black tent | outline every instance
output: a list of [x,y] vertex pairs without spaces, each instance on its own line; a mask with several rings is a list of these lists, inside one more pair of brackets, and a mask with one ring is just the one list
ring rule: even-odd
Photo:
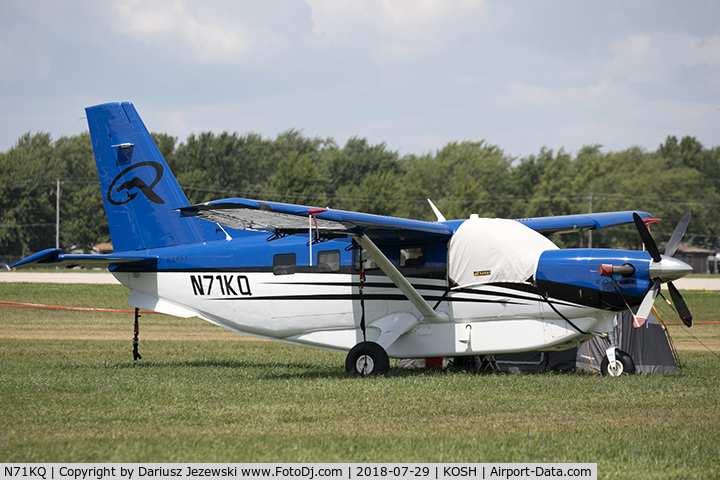
[[[660,320],[655,308],[643,326],[637,329],[633,327],[633,317],[631,311],[626,311],[616,317],[617,322],[614,331],[619,348],[629,354],[635,365],[635,373],[673,373],[679,370],[670,338]],[[608,338],[595,337],[576,348],[558,352],[534,352],[496,355],[485,358],[481,365],[481,369],[490,369],[508,372],[527,373],[552,370],[560,371],[576,370],[600,374],[600,366],[609,344]]]
[[[627,352],[635,363],[635,373],[674,373],[679,371],[671,341],[654,308],[643,327],[633,328],[633,317],[631,312],[627,311],[617,316],[618,322],[614,329],[617,342],[621,350]],[[609,346],[609,341],[602,337],[596,337],[581,345],[577,350],[576,369],[600,374],[600,363],[605,355],[605,351]]]

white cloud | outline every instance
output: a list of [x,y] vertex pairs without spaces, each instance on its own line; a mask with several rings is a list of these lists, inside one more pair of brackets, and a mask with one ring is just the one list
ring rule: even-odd
[[[682,136],[687,135],[693,136],[697,135],[703,138],[710,135],[716,130],[715,126],[720,122],[720,99],[713,102],[695,102],[668,100],[654,101],[642,105],[643,111],[636,112],[638,119],[645,119],[645,123],[658,125],[666,129],[668,135]],[[707,121],[714,118],[714,122]]]
[[566,112],[587,109],[605,109],[611,104],[626,103],[634,97],[633,93],[609,80],[603,80],[595,84],[576,87],[561,87],[555,88],[519,83],[509,84],[507,92],[498,96],[493,103],[499,108],[515,108],[524,110],[528,108],[547,109]]
[[485,3],[481,1],[463,1],[447,2],[439,0],[371,0],[355,2],[340,2],[332,0],[306,0],[311,7],[316,33],[338,35],[347,31],[348,27],[365,28],[369,24],[375,24],[377,28],[390,34],[409,35],[416,35],[421,33],[422,29],[444,21],[449,18],[457,18],[483,10]]
[[[331,0],[306,0],[312,11],[311,16],[314,23],[313,32],[317,43],[337,43],[346,44],[356,42],[361,39],[368,46],[379,45],[382,50],[391,55],[419,54],[438,50],[465,34],[476,34],[480,31],[490,30],[493,25],[497,25],[508,10],[491,11],[485,1],[469,0],[448,1],[440,0],[373,0],[346,2]],[[494,16],[493,22],[487,17]]]
[[6,43],[0,40],[0,63],[6,68],[13,69],[17,60],[19,59],[16,50]]
[[613,74],[626,77],[633,81],[651,81],[660,77],[664,76],[666,68],[664,64],[664,59],[658,50],[653,47],[653,41],[651,37],[647,35],[633,35],[615,43],[614,48],[614,56],[606,63],[606,69]]
[[705,67],[717,70],[720,66],[720,36],[713,36],[702,38],[686,35],[667,33],[654,33],[652,34],[634,34],[617,41],[613,46],[613,56],[604,64],[604,70],[614,77],[625,78],[633,82],[652,82],[665,79],[674,72],[683,69],[695,67]]
[[692,67],[704,65],[713,68],[720,68],[720,35],[716,35],[711,37],[702,38],[678,35],[673,35],[666,38],[661,38],[661,43],[671,53],[674,58],[670,59],[677,65],[683,65],[687,67]]
[[447,139],[487,140],[514,154],[531,154],[544,145],[554,148],[600,142],[615,150],[638,144],[654,149],[668,135],[694,135],[706,145],[717,145],[720,101],[720,33],[717,2],[695,2],[657,7],[614,0],[601,3],[480,0],[212,0],[118,0],[114,2],[32,0],[6,0],[0,7],[0,111],[0,151],[14,143],[22,132],[44,130],[56,137],[81,129],[82,106],[114,100],[133,100],[151,129],[178,136],[182,142],[188,133],[209,130],[256,131],[270,137],[288,128],[303,129],[308,135],[335,136],[339,141],[356,134],[409,153],[439,149]]
[[114,24],[117,31],[133,39],[165,49],[174,55],[185,56],[202,63],[237,63],[246,58],[254,43],[262,36],[256,28],[250,28],[238,18],[231,15],[223,16],[223,9],[204,8],[205,3],[189,4],[184,0],[164,0],[149,2],[141,0],[125,0],[112,3],[117,15]]

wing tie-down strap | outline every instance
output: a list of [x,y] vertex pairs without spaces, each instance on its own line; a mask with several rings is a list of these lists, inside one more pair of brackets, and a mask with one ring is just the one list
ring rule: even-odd
[[133,357],[134,361],[141,360],[141,357],[138,351],[139,337],[139,319],[140,315],[139,312],[139,308],[135,308],[134,336],[133,341]]
[[[541,294],[546,303],[551,307],[553,311],[570,325],[577,331],[584,335],[588,334],[582,330],[578,327],[557,309],[549,299],[547,294]],[[538,288],[538,293],[540,293],[539,290]]]

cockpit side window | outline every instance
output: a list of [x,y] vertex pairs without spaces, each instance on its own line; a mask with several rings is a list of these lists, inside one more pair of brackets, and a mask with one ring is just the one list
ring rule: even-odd
[[332,250],[330,251],[321,251],[317,253],[317,263],[318,271],[323,273],[334,272],[339,272],[340,268],[340,250]]
[[[375,262],[370,256],[364,249],[357,249],[355,259],[355,270],[360,270],[361,268],[366,271],[379,269],[378,265]],[[362,258],[362,266],[360,263],[360,258]]]
[[273,273],[276,275],[281,275],[294,274],[296,270],[296,256],[293,252],[289,254],[280,254],[274,255],[273,260]]
[[425,264],[425,245],[413,245],[411,246],[402,246],[400,249],[400,267],[410,267],[421,266]]

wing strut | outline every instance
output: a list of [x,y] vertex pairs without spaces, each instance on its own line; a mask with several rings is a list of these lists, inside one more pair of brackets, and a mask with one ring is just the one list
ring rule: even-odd
[[449,317],[443,312],[437,312],[432,308],[412,285],[397,269],[372,241],[367,235],[363,234],[364,235],[354,236],[357,242],[361,245],[380,268],[403,293],[417,310],[418,309],[425,319],[431,320],[435,322],[445,322],[449,321]]

